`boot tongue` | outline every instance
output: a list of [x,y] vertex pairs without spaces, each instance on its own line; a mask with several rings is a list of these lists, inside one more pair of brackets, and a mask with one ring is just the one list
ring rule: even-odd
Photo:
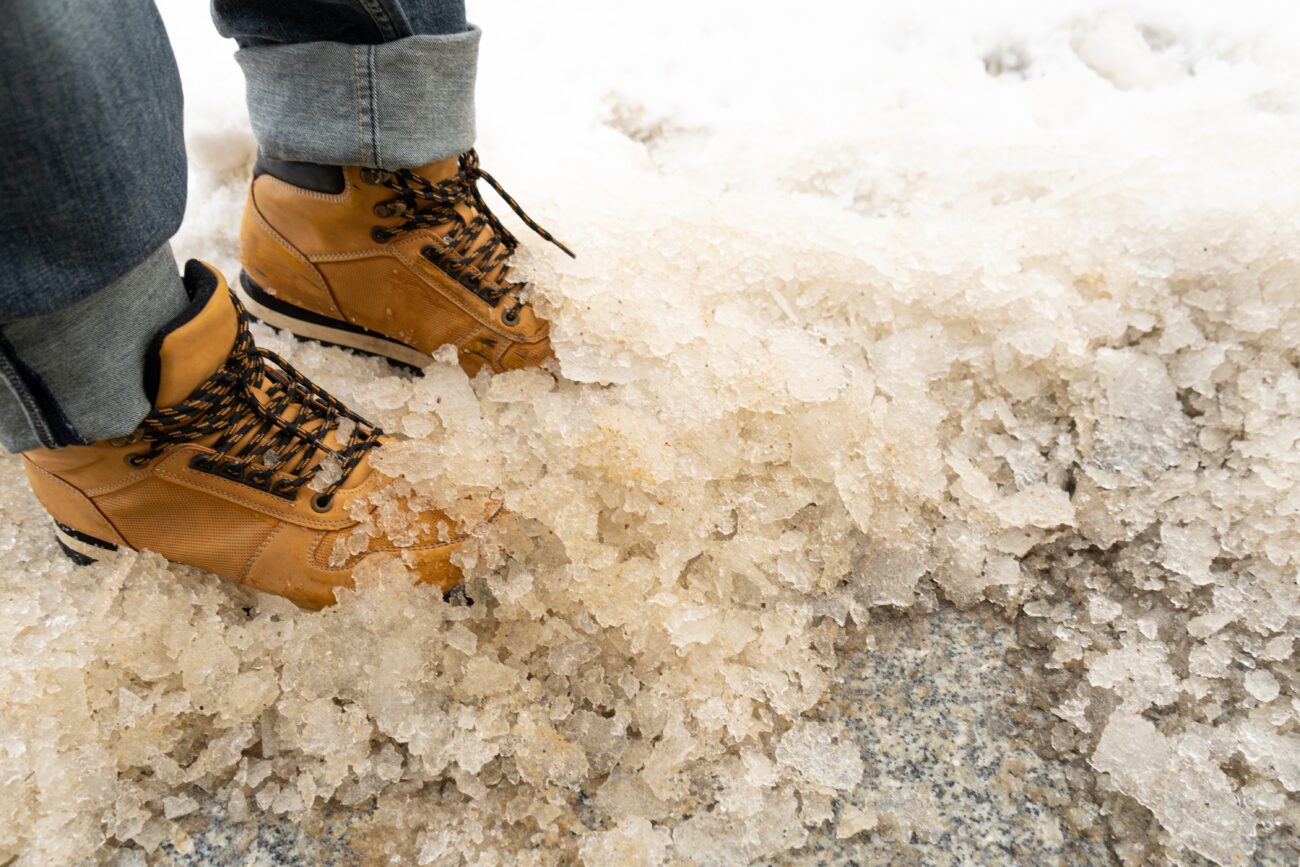
[[[432,183],[436,183],[455,176],[460,170],[460,156],[433,162],[411,170]],[[485,226],[460,249],[461,254],[473,254],[481,250],[484,244],[494,237],[494,233],[490,226]],[[484,285],[499,289],[506,289],[500,279],[505,269],[505,263],[496,266],[487,274],[481,278]],[[456,209],[464,221],[468,223],[477,215],[477,209],[467,200],[456,205]],[[453,225],[450,221],[436,231],[441,235]]]
[[191,299],[190,306],[164,328],[155,339],[152,350],[156,374],[155,407],[164,407],[179,404],[223,365],[231,353],[238,332],[238,320],[226,281],[217,270],[197,260],[190,260],[186,266],[183,280]]

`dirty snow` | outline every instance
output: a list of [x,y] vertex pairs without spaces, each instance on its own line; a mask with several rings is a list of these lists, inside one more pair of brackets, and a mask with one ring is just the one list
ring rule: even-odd
[[[441,360],[422,378],[258,329],[258,336],[390,430],[410,437],[378,461],[439,503],[501,498],[511,513],[463,552],[472,608],[408,586],[393,562],[321,615],[256,598],[145,553],[78,570],[61,561],[12,461],[0,490],[0,550],[0,862],[67,863],[153,852],[200,803],[218,803],[236,823],[267,814],[301,817],[331,804],[366,810],[377,853],[410,863],[517,863],[524,855],[597,864],[739,863],[799,847],[844,791],[873,784],[841,733],[804,718],[835,680],[836,640],[849,620],[870,628],[872,607],[947,598],[965,606],[985,599],[1019,616],[1023,642],[1070,679],[1054,699],[1066,760],[1093,774],[1116,856],[1247,862],[1262,835],[1294,834],[1300,775],[1300,699],[1293,648],[1300,608],[1300,52],[1300,22],[1288,3],[920,2],[893,11],[803,4],[527,4],[470,5],[484,31],[479,148],[488,169],[580,255],[569,262],[533,242],[521,262],[554,329],[558,368],[471,380]],[[167,0],[188,91],[192,205],[176,248],[235,272],[237,219],[252,152],[237,70],[196,4]],[[876,819],[862,814],[845,831],[866,833]]]

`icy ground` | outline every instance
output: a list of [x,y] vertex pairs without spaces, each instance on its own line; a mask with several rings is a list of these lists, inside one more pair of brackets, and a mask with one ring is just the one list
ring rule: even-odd
[[[380,363],[258,332],[261,338],[407,441],[384,456],[383,468],[440,499],[502,497],[513,517],[486,531],[464,557],[473,608],[407,586],[396,565],[324,614],[307,614],[144,554],[81,570],[62,562],[12,462],[0,486],[0,549],[0,863],[140,862],[202,805],[219,804],[231,821],[306,820],[329,808],[363,810],[371,850],[404,863],[736,864],[786,853],[844,823],[873,834],[862,803],[892,808],[842,723],[822,722],[842,638],[893,605],[926,617],[937,599],[1001,607],[1042,675],[1042,700],[1058,721],[1024,736],[1041,740],[1076,782],[1059,820],[1102,837],[1115,861],[1244,864],[1300,827],[1300,698],[1294,645],[1300,608],[1300,20],[1287,3],[914,2],[878,12],[847,3],[495,3],[470,6],[485,31],[479,96],[483,161],[538,218],[580,252],[571,262],[533,241],[522,263],[554,328],[560,368],[470,381],[446,363],[415,380]],[[209,33],[201,3],[168,0],[187,85],[193,203],[177,250],[237,272],[235,234],[252,148],[229,50]]]

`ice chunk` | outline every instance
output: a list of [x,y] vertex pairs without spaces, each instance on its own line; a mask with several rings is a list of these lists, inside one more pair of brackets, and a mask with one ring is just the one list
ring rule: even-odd
[[516,742],[515,753],[515,763],[524,779],[534,784],[549,783],[573,787],[580,785],[588,770],[588,760],[581,749],[561,736],[553,727],[526,719],[515,726],[513,733]]
[[1242,722],[1236,729],[1237,745],[1248,761],[1271,770],[1286,789],[1291,792],[1300,791],[1300,737],[1280,734],[1260,719],[1250,719]]
[[1167,661],[1167,648],[1160,643],[1147,641],[1126,645],[1090,660],[1088,664],[1088,680],[1092,685],[1115,690],[1123,699],[1121,707],[1130,711],[1140,711],[1152,705],[1166,705],[1178,698],[1179,679]]
[[307,487],[312,491],[320,492],[340,481],[342,477],[342,463],[335,454],[331,453],[325,456],[308,482]]
[[828,723],[800,722],[780,737],[776,753],[778,763],[790,769],[807,781],[833,789],[851,790],[862,779],[863,766],[856,744]]
[[1122,606],[1117,602],[1108,598],[1094,595],[1089,597],[1088,604],[1089,617],[1094,624],[1103,624],[1111,622],[1123,612]]
[[1223,772],[1210,761],[1208,744],[1193,733],[1171,739],[1160,733],[1152,723],[1134,714],[1119,711],[1110,717],[1090,762],[1099,771],[1109,774],[1114,786],[1148,807],[1175,841],[1220,864],[1236,864],[1255,850],[1255,820]]
[[1278,681],[1269,671],[1261,669],[1246,674],[1243,680],[1246,690],[1257,700],[1264,703],[1273,701],[1280,693],[1280,686]]
[[180,795],[163,798],[163,813],[169,819],[174,819],[188,814],[198,809],[198,802],[186,795]]
[[583,845],[580,852],[583,864],[589,867],[621,867],[625,865],[644,865],[651,867],[666,863],[672,840],[668,831],[655,827],[648,821],[642,818],[629,818],[607,831],[592,835]]
[[1266,643],[1260,654],[1261,659],[1269,661],[1282,661],[1290,658],[1294,643],[1294,638],[1290,636],[1276,636]]
[[844,808],[836,828],[836,839],[848,839],[877,828],[879,819],[875,810],[849,805]]

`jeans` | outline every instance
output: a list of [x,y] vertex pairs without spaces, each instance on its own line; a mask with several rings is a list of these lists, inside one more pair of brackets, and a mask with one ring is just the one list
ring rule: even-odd
[[[80,444],[131,433],[151,408],[143,377],[144,359],[154,336],[189,303],[167,244],[185,213],[186,187],[181,84],[164,26],[151,0],[8,0],[0,41],[0,378],[0,442],[9,451]],[[466,21],[463,0],[212,0],[212,15],[219,32],[239,43],[236,57],[245,74],[250,115],[260,152],[275,159],[393,169],[420,165],[469,150],[474,140],[473,92],[480,32]]]

